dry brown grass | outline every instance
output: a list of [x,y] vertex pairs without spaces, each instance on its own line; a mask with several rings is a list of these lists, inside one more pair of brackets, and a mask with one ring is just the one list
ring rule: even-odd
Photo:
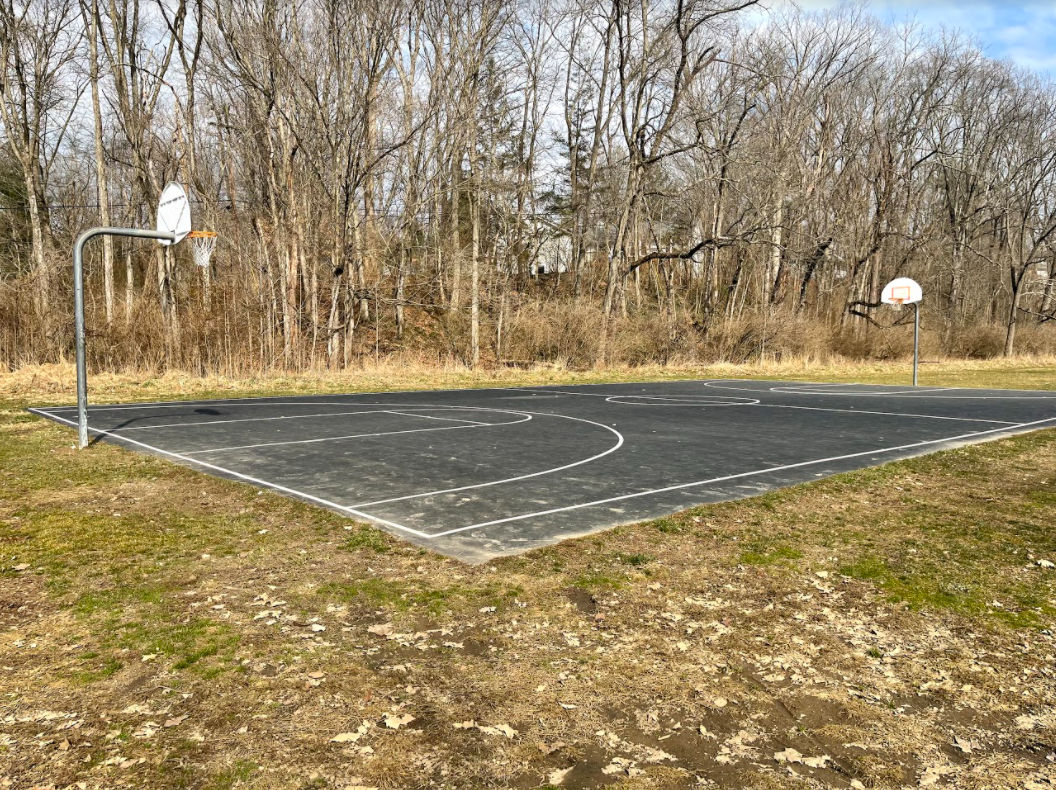
[[[345,371],[318,370],[239,377],[193,374],[177,370],[160,373],[131,369],[118,372],[90,372],[90,400],[97,402],[205,397],[234,397],[268,393],[380,391],[520,385],[711,378],[779,378],[818,381],[859,381],[865,383],[903,383],[912,375],[909,361],[851,361],[840,358],[800,357],[742,364],[724,363],[706,364],[682,363],[611,366],[582,370],[570,369],[561,364],[538,364],[527,367],[490,367],[474,370],[457,363],[438,364],[404,356],[395,356]],[[921,384],[937,386],[991,386],[1021,388],[1056,388],[1056,355],[1022,356],[1005,359],[925,359],[921,368]],[[0,371],[0,397],[30,403],[73,402],[75,373],[71,363],[23,366],[13,371]]]

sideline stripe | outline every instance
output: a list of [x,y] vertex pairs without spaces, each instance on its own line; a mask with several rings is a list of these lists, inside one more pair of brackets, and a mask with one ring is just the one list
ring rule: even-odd
[[[277,446],[309,444],[352,439],[377,437],[424,432],[433,432],[486,427],[498,427],[512,425],[529,421],[533,418],[526,415],[523,419],[499,423],[482,423],[476,422],[466,425],[436,427],[347,435],[298,440],[277,441],[244,445],[181,451],[184,455],[190,455]],[[399,412],[390,412],[395,415]]]
[[[1021,394],[960,394],[956,395],[944,394],[935,395],[933,400],[1007,400],[1046,401],[1056,399],[1056,393],[1048,394],[1049,390],[1009,390],[974,388],[938,387],[919,387],[915,389],[890,392],[862,391],[843,391],[839,392],[798,390],[791,387],[814,387],[819,386],[807,383],[782,385],[781,381],[760,379],[710,379],[693,382],[714,389],[759,393],[771,392],[784,394],[805,395],[832,395],[840,397],[906,397],[918,400],[928,400],[926,396],[934,392],[983,393],[1023,393]],[[730,386],[731,382],[766,384],[774,384],[769,387],[746,387]],[[865,385],[869,386],[886,386],[884,385]]]
[[[763,403],[757,399],[744,398],[742,403],[710,403],[706,402],[688,403],[689,398],[709,396],[691,395],[685,397],[687,402],[671,404],[661,403],[655,405],[701,406],[702,407],[724,405],[755,405],[772,408],[780,408],[797,409],[899,417],[973,422],[1006,425],[1016,425],[1013,421],[992,420],[972,418],[965,418],[909,413],[900,413],[865,410],[799,406],[780,404]],[[552,392],[569,395],[582,395],[594,397],[604,397],[608,403],[619,398],[637,398],[649,400],[678,400],[679,396],[608,395],[596,393],[562,392],[551,390],[537,392]],[[775,392],[779,390],[771,388],[770,390],[759,390],[760,394],[768,391]],[[530,392],[534,391],[524,388],[509,388]],[[834,384],[830,386],[852,386],[843,384]],[[796,394],[822,394],[820,393],[792,393]],[[742,391],[750,391],[745,388],[738,388]],[[633,405],[653,405],[651,404],[629,404]],[[713,396],[721,399],[725,396]]]
[[831,412],[899,417],[972,422],[996,424],[1011,426],[1017,423],[1009,421],[954,417],[908,413],[898,413],[852,409],[843,409],[820,407],[797,406],[793,405],[758,403],[757,405],[764,407]]
[[[282,399],[320,397],[340,398],[359,397],[375,397],[399,394],[456,393],[494,392],[511,390],[511,387],[469,387],[438,389],[425,388],[387,391],[370,390],[358,392],[301,394],[291,393],[268,396],[258,396],[195,400],[146,401],[131,403],[115,403],[91,405],[90,408],[98,410],[116,410],[131,409],[153,406],[164,408],[174,408],[215,404],[244,405],[283,405]],[[76,411],[77,405],[69,406],[47,406],[26,409],[43,415],[49,409],[69,411]],[[332,400],[308,405],[355,405]],[[672,381],[701,382],[705,380],[685,379],[676,379]],[[573,386],[605,386],[605,384],[570,385]],[[631,384],[642,383],[648,384],[656,382],[627,382]],[[261,401],[275,401],[275,403],[258,403]]]
[[540,516],[548,515],[673,491],[793,469],[824,463],[921,447],[998,433],[1013,433],[1018,429],[1056,421],[1056,416],[1037,421],[1017,424],[1010,427],[1000,428],[896,446],[824,458],[719,477],[623,495],[572,505],[544,510],[470,525],[432,534],[430,538],[439,538],[465,531],[503,524]]
[[[957,389],[953,387],[919,387],[915,389],[899,389],[887,391],[866,390],[835,393],[842,396],[856,396],[860,395],[877,396],[900,395],[913,395],[920,396],[938,392],[953,391]],[[793,394],[828,395],[832,387],[843,386],[858,386],[852,382],[845,384],[830,384],[828,389],[819,390],[820,384],[808,385],[796,385],[772,387],[770,391]],[[863,385],[867,386],[886,386],[884,385]]]
[[497,425],[512,424],[514,423],[491,423],[469,420],[446,417],[441,417],[422,414],[408,413],[404,411],[388,410],[390,414],[402,416],[416,417],[433,420],[466,423],[473,425],[480,426]]
[[378,409],[371,410],[340,412],[318,413],[303,415],[284,415],[273,417],[239,418],[233,419],[165,423],[156,425],[151,425],[124,427],[114,427],[109,430],[125,432],[136,430],[147,430],[156,428],[179,427],[188,427],[246,422],[307,419],[312,418],[374,414],[391,413],[386,410]]
[[[546,390],[527,388],[511,388],[504,388],[510,391],[526,392],[540,396],[553,395],[560,395],[598,397],[604,398],[609,402],[617,402],[621,399],[633,399],[655,401],[683,401],[678,403],[666,404],[629,404],[621,403],[618,405],[669,405],[692,406],[728,406],[751,405],[758,403],[757,399],[738,396],[729,396],[706,394],[699,394],[656,396],[630,393],[619,394],[587,392],[573,392],[557,390]],[[686,402],[693,398],[714,399],[709,401]],[[583,385],[587,386],[607,386],[605,385]]]

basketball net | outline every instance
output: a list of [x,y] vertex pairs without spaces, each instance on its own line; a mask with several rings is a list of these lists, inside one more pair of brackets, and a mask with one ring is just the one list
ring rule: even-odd
[[893,289],[890,297],[889,302],[896,310],[901,311],[904,303],[909,300],[911,295],[909,288],[900,288]]
[[202,268],[207,268],[210,264],[211,257],[215,248],[218,236],[217,232],[209,231],[191,231],[187,237],[191,242],[195,264]]

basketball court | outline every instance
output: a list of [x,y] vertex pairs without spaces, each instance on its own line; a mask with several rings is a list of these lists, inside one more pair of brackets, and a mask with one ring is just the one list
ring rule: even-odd
[[[1056,392],[964,389],[742,380],[712,380],[657,383],[508,388],[104,405],[88,407],[88,431],[93,441],[108,442],[307,501],[377,526],[413,543],[471,563],[526,550],[626,523],[667,515],[691,506],[739,498],[897,459],[1056,425]],[[75,428],[77,407],[48,407],[31,411]]]

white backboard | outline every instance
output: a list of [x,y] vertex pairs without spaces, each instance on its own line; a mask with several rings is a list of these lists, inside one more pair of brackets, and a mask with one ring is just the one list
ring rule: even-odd
[[164,189],[160,197],[157,214],[157,231],[175,234],[174,242],[159,240],[160,244],[179,243],[191,231],[191,220],[189,203],[186,193],[181,185],[171,181]]
[[909,278],[902,277],[894,279],[885,286],[881,295],[881,302],[888,304],[910,304],[922,301],[922,289],[918,283]]

